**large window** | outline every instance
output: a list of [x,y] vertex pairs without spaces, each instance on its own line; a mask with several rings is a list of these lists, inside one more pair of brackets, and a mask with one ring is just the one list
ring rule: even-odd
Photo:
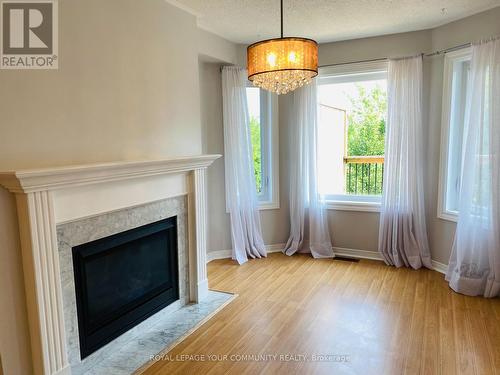
[[458,212],[460,183],[461,183],[461,167],[463,136],[466,105],[466,99],[469,88],[469,81],[471,53],[470,48],[446,54],[445,59],[443,90],[442,119],[441,152],[440,181],[440,189],[438,201],[438,216],[445,219],[456,220]]
[[336,208],[376,210],[380,203],[383,183],[385,144],[385,133],[387,113],[387,71],[385,63],[359,64],[335,67],[320,71],[318,94],[319,114],[318,130],[319,190]]
[[251,139],[253,151],[253,158],[255,174],[255,181],[261,209],[268,209],[279,208],[278,152],[278,138],[277,103],[274,95],[266,91],[249,85],[246,89],[250,125]]

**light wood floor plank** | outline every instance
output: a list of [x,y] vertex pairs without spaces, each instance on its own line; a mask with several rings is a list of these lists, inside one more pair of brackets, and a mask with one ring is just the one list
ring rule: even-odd
[[[351,262],[325,259],[316,260],[306,255],[286,256],[280,253],[239,266],[230,260],[217,260],[209,264],[209,284],[212,289],[238,293],[239,297],[172,350],[169,354],[174,359],[181,355],[205,355],[205,361],[159,361],[146,370],[145,375],[176,374],[185,375],[252,374],[426,374],[496,374],[500,366],[500,300],[468,297],[457,294],[450,289],[441,274],[428,270],[397,269],[376,261]],[[326,361],[278,360],[260,361],[240,360],[242,355],[314,355],[348,355],[348,362]],[[227,360],[207,360],[209,354],[221,359],[227,355]]]

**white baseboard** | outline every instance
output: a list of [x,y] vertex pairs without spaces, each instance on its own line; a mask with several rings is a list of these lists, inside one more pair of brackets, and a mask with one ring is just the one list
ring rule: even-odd
[[[230,249],[228,250],[212,251],[207,253],[207,263],[213,260],[224,259],[226,259],[231,258],[232,254],[232,250]],[[284,244],[277,244],[265,245],[267,253],[281,252],[286,244],[282,243]]]
[[[337,256],[349,257],[354,258],[376,260],[382,261],[383,259],[379,253],[375,251],[370,251],[355,249],[351,249],[338,247],[334,247],[334,251]],[[232,250],[228,250],[212,251],[207,253],[207,263],[213,260],[224,259],[231,258],[232,254]],[[282,243],[280,244],[276,244],[266,245],[266,249],[268,253],[281,252],[286,244]]]
[[217,251],[213,251],[207,252],[207,256],[206,257],[207,263],[208,263],[214,260],[222,259],[231,258],[232,252],[231,250],[221,250]]
[[431,263],[434,270],[440,273],[445,274],[446,274],[448,266],[448,265],[437,261],[431,260]]
[[[345,257],[359,259],[367,259],[372,260],[383,261],[382,257],[378,251],[372,251],[356,249],[345,248],[339,247],[334,247],[333,249],[336,256],[340,256]],[[231,258],[232,252],[231,250],[223,250],[219,251],[213,251],[207,253],[207,263],[213,260],[220,259],[224,259]],[[449,265],[436,261],[432,260],[432,265],[434,270],[439,273],[446,274],[447,269]],[[285,245],[284,242],[280,244],[276,244],[266,245],[266,249],[268,253],[278,252],[282,251]]]
[[[337,256],[341,256],[354,258],[376,260],[383,261],[383,259],[379,252],[370,251],[355,249],[350,249],[344,248],[334,247],[334,251]],[[433,270],[442,274],[446,274],[448,265],[437,261],[431,260],[431,264],[433,268]]]
[[366,259],[383,261],[383,259],[379,252],[375,251],[369,251],[365,250],[353,249],[338,247],[334,247],[333,249],[336,256],[349,257],[347,258]]
[[282,243],[278,244],[274,244],[266,245],[266,249],[268,253],[282,252],[282,251],[285,247],[286,244],[285,243]]

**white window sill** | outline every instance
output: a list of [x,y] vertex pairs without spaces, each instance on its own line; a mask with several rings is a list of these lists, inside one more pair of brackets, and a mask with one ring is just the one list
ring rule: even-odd
[[351,201],[336,201],[328,200],[327,203],[327,209],[332,210],[348,211],[371,212],[380,212],[381,202],[373,202]]
[[[259,201],[258,203],[258,207],[257,207],[259,211],[269,210],[280,209],[280,205],[279,202],[265,201]],[[226,205],[226,213],[229,214],[229,209]]]
[[265,201],[267,202],[262,201],[258,203],[258,209],[261,210],[268,210],[279,209],[280,207],[280,206],[279,202]]
[[454,211],[445,211],[441,212],[438,212],[438,218],[449,221],[456,222],[458,221],[458,212]]

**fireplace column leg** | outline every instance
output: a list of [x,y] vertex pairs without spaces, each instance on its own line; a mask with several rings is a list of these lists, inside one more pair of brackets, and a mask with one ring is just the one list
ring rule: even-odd
[[188,203],[189,229],[189,253],[190,301],[197,302],[204,299],[208,292],[208,285],[206,261],[207,234],[206,181],[206,168],[199,168],[190,173],[190,184]]
[[47,191],[38,191],[25,194],[17,192],[16,197],[21,239],[22,254],[31,344],[34,375],[66,375],[71,373],[66,350],[66,342],[63,313],[62,289],[60,277],[59,258],[56,236],[56,227],[51,193]]

